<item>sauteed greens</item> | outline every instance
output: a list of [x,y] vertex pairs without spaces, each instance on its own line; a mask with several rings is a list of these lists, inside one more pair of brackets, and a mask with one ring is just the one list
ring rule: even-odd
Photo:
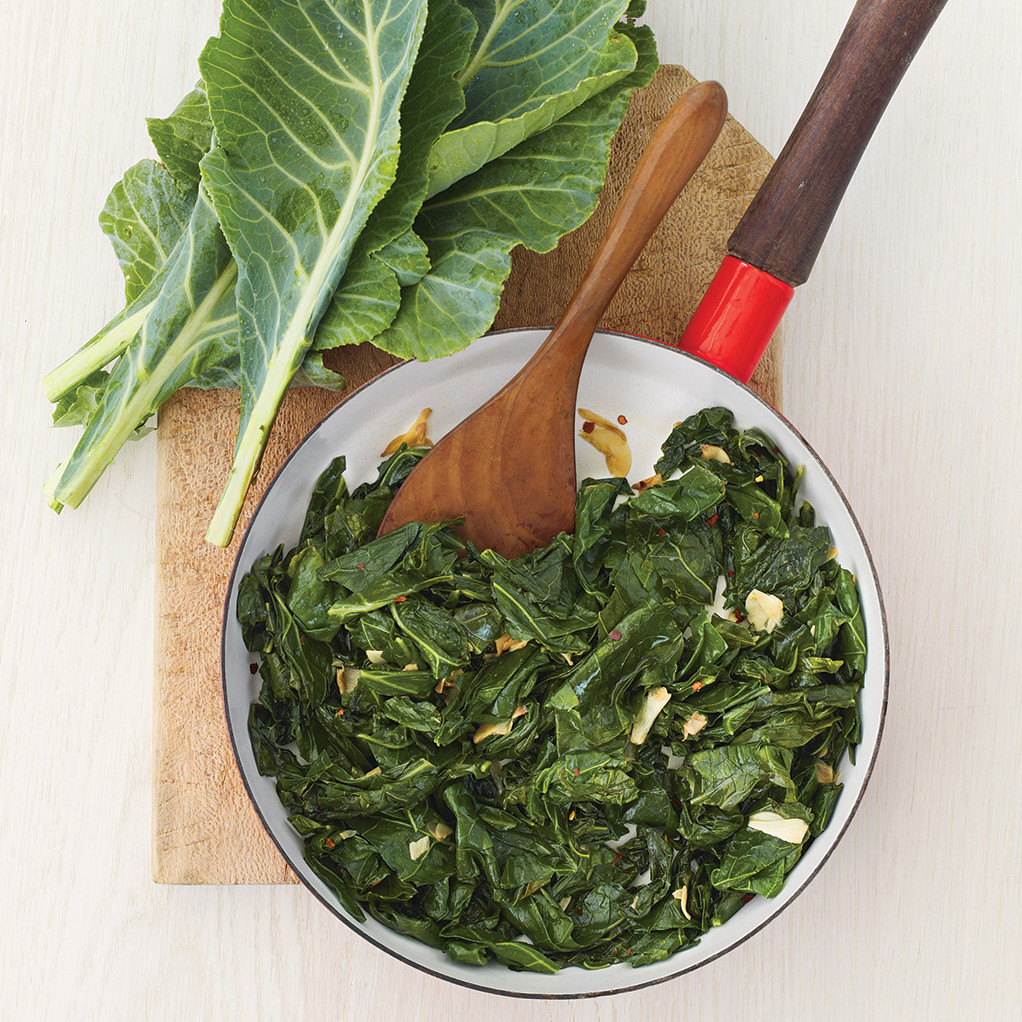
[[860,738],[859,692],[867,651],[855,580],[836,560],[829,532],[798,494],[800,479],[765,433],[735,428],[728,410],[709,407],[679,423],[668,437],[650,484],[634,497],[623,479],[585,479],[578,494],[575,532],[514,561],[464,545],[450,524],[410,524],[381,539],[373,538],[392,495],[424,451],[402,448],[382,464],[377,480],[347,491],[340,457],[319,478],[296,549],[264,555],[239,586],[238,615],[248,648],[258,654],[261,691],[251,710],[250,732],[259,770],[273,777],[312,867],[355,918],[373,917],[464,962],[552,972],[566,965],[646,964],[666,958],[732,916],[750,896],[775,896],[806,847],[826,827],[840,793],[838,765]]

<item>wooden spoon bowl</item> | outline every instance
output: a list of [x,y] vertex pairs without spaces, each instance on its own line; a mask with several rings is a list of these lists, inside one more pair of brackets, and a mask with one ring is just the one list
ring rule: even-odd
[[728,101],[721,85],[706,81],[685,92],[666,114],[639,161],[612,220],[579,287],[554,330],[534,356],[503,389],[438,442],[402,484],[379,529],[381,536],[410,521],[462,520],[460,534],[480,548],[493,548],[509,559],[550,542],[560,531],[573,531],[576,488],[574,449],[575,402],[579,377],[593,333],[623,279],[669,209],[713,145],[725,121]]

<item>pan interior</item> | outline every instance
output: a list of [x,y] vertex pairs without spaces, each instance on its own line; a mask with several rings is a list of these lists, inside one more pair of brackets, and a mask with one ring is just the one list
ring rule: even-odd
[[[792,464],[807,468],[802,493],[817,509],[818,521],[830,526],[842,564],[858,576],[870,655],[862,697],[863,737],[854,766],[845,760],[840,771],[845,788],[828,829],[806,852],[775,899],[755,898],[726,924],[704,935],[699,944],[659,963],[634,969],[623,964],[592,972],[572,967],[552,976],[513,972],[496,963],[480,968],[454,963],[439,951],[394,932],[370,918],[361,924],[347,916],[328,887],[304,865],[301,838],[290,826],[271,779],[258,775],[247,732],[248,708],[258,692],[259,676],[252,677],[235,614],[238,582],[257,558],[280,545],[294,546],[316,478],[337,454],[346,454],[348,487],[375,476],[380,452],[391,438],[404,432],[424,407],[432,408],[429,435],[435,441],[498,390],[526,362],[546,336],[544,329],[493,334],[458,354],[429,363],[405,362],[349,396],[310,433],[274,479],[251,521],[239,552],[226,603],[222,666],[227,720],[243,780],[267,829],[299,877],[341,919],[379,947],[435,975],[486,990],[523,996],[587,996],[634,988],[675,976],[712,960],[744,940],[781,911],[814,876],[847,825],[868,779],[881,733],[886,696],[887,656],[882,604],[868,550],[850,508],[826,468],[789,423],[757,395],[718,370],[676,350],[620,334],[598,333],[593,341],[580,382],[577,404],[615,420],[622,414],[633,457],[631,481],[648,476],[672,425],[700,408],[717,404],[731,408],[740,427],[757,426],[772,435]],[[580,439],[576,443],[577,477],[607,475],[602,455]]]

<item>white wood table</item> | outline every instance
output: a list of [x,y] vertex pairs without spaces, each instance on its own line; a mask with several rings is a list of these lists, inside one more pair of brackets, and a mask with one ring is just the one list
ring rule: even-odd
[[[456,988],[413,971],[363,943],[300,888],[190,888],[154,886],[150,872],[154,446],[150,440],[126,451],[80,510],[55,517],[44,506],[39,487],[65,452],[67,437],[51,431],[39,379],[115,307],[119,274],[94,219],[110,186],[129,164],[149,154],[143,116],[168,112],[196,75],[195,57],[216,23],[217,0],[6,0],[0,10],[0,308],[4,474],[0,490],[0,769],[4,889],[0,941],[0,1019],[317,1019],[640,1018],[887,1020],[1017,1019],[1020,1012],[1020,657],[1022,519],[1022,295],[1020,11],[1014,0],[950,3],[896,97],[860,167],[810,282],[800,290],[786,321],[785,410],[830,465],[860,516],[884,587],[892,641],[891,703],[884,743],[864,805],[818,880],[768,928],[720,961],[650,991],[589,1002],[513,1002]],[[726,84],[733,112],[775,153],[800,112],[851,8],[851,0],[650,0],[663,58]]]

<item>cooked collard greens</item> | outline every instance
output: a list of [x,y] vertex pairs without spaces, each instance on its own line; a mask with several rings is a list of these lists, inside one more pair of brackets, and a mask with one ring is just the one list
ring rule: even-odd
[[792,471],[770,436],[734,426],[728,410],[709,407],[678,423],[664,444],[653,483],[635,496],[623,479],[585,479],[578,493],[575,531],[514,561],[463,543],[451,523],[411,523],[380,539],[375,535],[392,495],[425,450],[402,447],[382,464],[376,480],[348,492],[340,457],[320,477],[296,548],[263,556],[239,585],[238,613],[248,647],[257,656],[262,689],[250,712],[250,732],[260,772],[274,777],[309,864],[354,918],[372,917],[463,962],[551,972],[570,965],[646,964],[664,959],[731,917],[752,896],[774,897],[809,843],[825,829],[840,794],[839,765],[860,738],[857,696],[865,674],[865,632],[854,578],[836,559],[829,531],[798,493],[802,470]]

